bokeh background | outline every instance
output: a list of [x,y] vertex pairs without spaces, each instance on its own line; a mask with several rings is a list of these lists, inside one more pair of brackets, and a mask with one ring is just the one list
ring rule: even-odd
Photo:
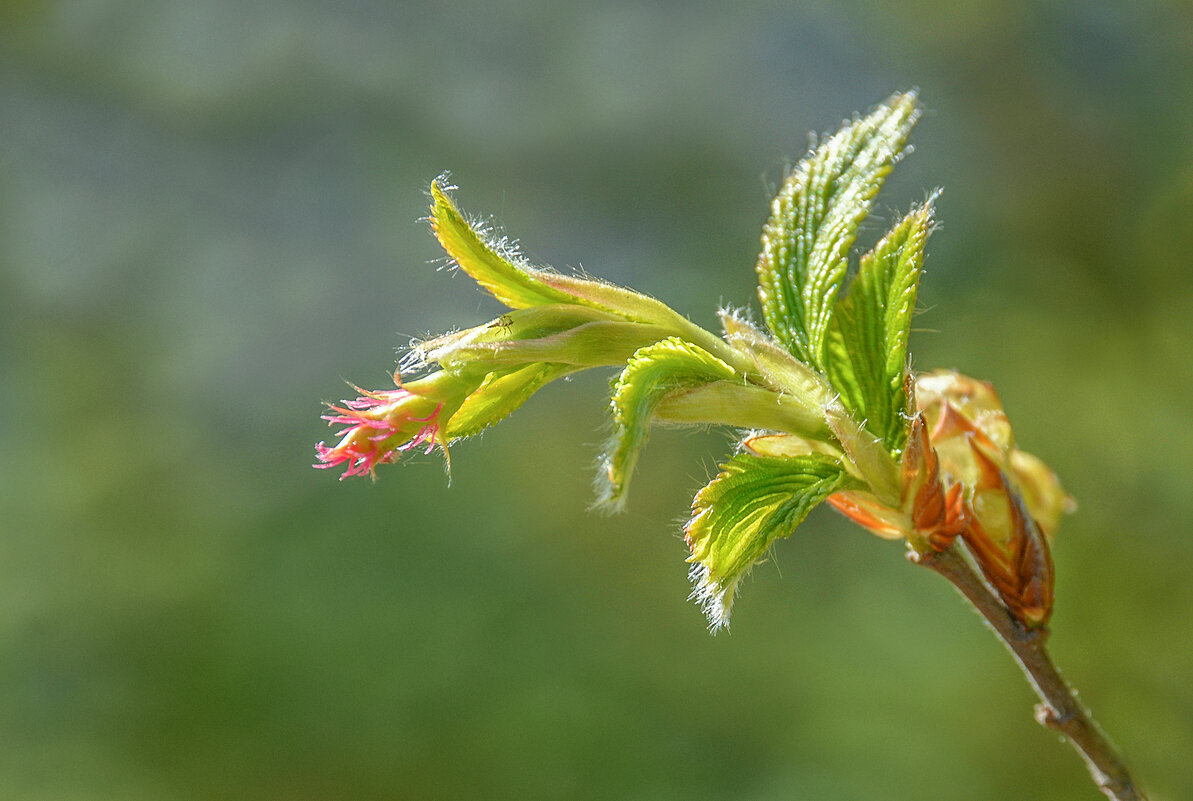
[[1193,798],[1193,136],[1193,12],[1188,2],[763,2],[235,2],[228,0],[5,2],[0,7],[0,798],[62,801],[236,799],[916,799],[1097,799],[1077,756],[1029,718],[1033,699],[1007,655],[941,579],[907,564],[899,551],[822,509],[743,586],[731,634],[710,637],[688,593],[679,520],[729,444],[724,432],[657,432],[642,462],[627,515],[589,515],[591,468],[603,430],[608,374],[552,385],[501,426],[454,449],[450,488],[437,456],[382,469],[375,484],[310,469],[322,403],[351,394],[346,382],[385,388],[399,348],[412,337],[483,322],[501,312],[464,277],[437,271],[439,253],[421,218],[429,179],[451,168],[464,208],[495,216],[536,261],[584,270],[653,294],[712,327],[717,305],[753,303],[753,262],[770,192],[818,132],[902,89],[918,85],[927,111],[877,207],[886,222],[943,185],[913,343],[917,367],[953,366],[997,384],[1024,447],[1052,462],[1082,506],[1059,532],[1054,655],[1157,799]]

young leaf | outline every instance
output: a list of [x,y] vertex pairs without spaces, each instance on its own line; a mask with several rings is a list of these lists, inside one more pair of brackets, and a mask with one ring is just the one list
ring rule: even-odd
[[762,247],[756,267],[759,280],[759,295],[766,323],[776,338],[798,358],[823,370],[822,353],[836,298],[846,272],[848,252],[873,199],[899,155],[917,116],[915,93],[896,94],[870,114],[845,126],[806,156],[789,176],[772,203],[772,213],[762,232]]
[[691,549],[691,576],[695,586],[692,597],[699,601],[714,631],[727,625],[736,585],[776,539],[789,536],[813,508],[848,481],[847,474],[838,463],[819,455],[778,458],[739,454],[723,466],[718,476],[695,496],[692,517],[685,529],[686,539]]
[[724,344],[661,302],[646,295],[608,283],[533,268],[504,241],[468,221],[454,204],[440,178],[431,184],[432,205],[430,219],[432,230],[449,256],[461,269],[498,300],[513,309],[555,304],[570,304],[599,310],[626,320],[660,325],[714,350],[723,350]]
[[547,304],[573,302],[566,293],[548,286],[540,280],[535,270],[490,236],[486,236],[466,220],[447,194],[441,178],[431,183],[432,205],[430,219],[432,229],[444,249],[460,268],[497,299],[511,308],[521,308]]
[[838,399],[825,408],[826,421],[847,458],[846,464],[868,486],[869,490],[884,503],[894,508],[899,506],[902,498],[899,468],[899,464],[880,439],[872,434]]
[[570,365],[533,363],[520,367],[492,372],[486,376],[451,417],[445,431],[446,436],[450,439],[469,437],[502,420],[523,404],[542,386],[577,369]]
[[614,432],[601,462],[598,505],[613,509],[623,506],[630,476],[636,463],[638,452],[645,443],[656,407],[671,394],[688,390],[703,385],[735,378],[736,373],[729,365],[698,347],[677,337],[672,337],[640,349],[633,355],[615,383],[611,400],[613,414]]
[[514,310],[484,325],[416,343],[405,360],[409,370],[433,362],[457,375],[485,374],[493,369],[518,366],[534,362],[569,364],[581,368],[622,365],[637,349],[667,337],[672,332],[662,326],[628,321],[618,316],[587,307],[568,305],[550,305]]
[[683,424],[718,424],[738,428],[776,431],[827,444],[833,440],[833,435],[826,423],[823,411],[819,409],[810,409],[798,398],[735,379],[715,381],[688,389],[675,390],[660,400],[654,411],[654,419]]
[[914,209],[867,254],[862,257],[859,272],[837,309],[826,344],[826,372],[848,409],[893,453],[900,452],[906,440],[908,396],[906,387],[908,339],[923,259],[924,245],[932,225],[932,204],[930,200],[921,207]]
[[726,327],[725,338],[734,348],[747,356],[754,374],[768,385],[803,404],[808,411],[823,419],[823,410],[835,397],[835,391],[821,375],[793,356],[774,341],[757,330],[740,324]]

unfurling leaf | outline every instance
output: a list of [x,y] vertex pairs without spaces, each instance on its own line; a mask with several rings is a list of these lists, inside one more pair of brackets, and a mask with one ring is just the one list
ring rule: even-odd
[[520,367],[492,372],[487,375],[477,388],[463,403],[447,425],[446,432],[452,439],[469,437],[501,421],[524,403],[543,385],[578,369],[570,365],[534,363]]
[[915,93],[895,94],[872,113],[849,124],[819,145],[796,166],[773,201],[771,215],[763,230],[762,245],[756,268],[759,281],[759,295],[766,323],[775,337],[797,357],[823,371],[823,351],[838,292],[846,274],[848,253],[856,237],[858,227],[868,214],[871,203],[899,155],[918,114]]
[[431,183],[431,227],[441,245],[455,264],[498,300],[514,310],[556,304],[572,304],[603,311],[621,319],[664,326],[674,333],[693,339],[706,347],[718,348],[722,343],[658,300],[634,291],[615,285],[532,267],[502,238],[498,238],[481,226],[469,222],[454,204],[442,177]]
[[761,429],[791,433],[813,441],[824,442],[830,439],[822,414],[810,409],[799,399],[735,379],[718,381],[672,392],[662,399],[655,409],[655,419],[680,424],[705,424],[722,425],[745,429]]
[[456,375],[486,374],[496,367],[511,367],[536,362],[568,364],[583,368],[622,365],[638,349],[668,336],[670,329],[655,325],[628,321],[617,315],[586,307],[571,305],[550,305],[513,310],[484,325],[442,336],[416,344],[407,360],[412,368],[434,362]]
[[786,351],[776,342],[752,326],[731,316],[722,314],[722,324],[725,329],[725,339],[750,359],[752,371],[773,389],[788,396],[808,409],[809,413],[818,419],[820,427],[827,431],[823,420],[825,407],[832,402],[836,393],[822,376]]
[[543,272],[533,268],[513,252],[511,248],[468,222],[447,194],[448,189],[441,178],[431,184],[432,205],[430,219],[432,229],[445,251],[460,268],[497,299],[511,308],[522,308],[540,305],[572,302],[566,293],[548,286],[540,278]]
[[910,421],[907,346],[923,259],[924,245],[932,225],[932,206],[930,201],[914,210],[878,242],[871,252],[862,257],[859,271],[838,307],[830,328],[826,348],[827,373],[849,411],[894,454],[902,451]]
[[842,466],[829,458],[817,455],[777,458],[740,454],[722,466],[720,474],[695,496],[692,516],[684,531],[691,551],[693,596],[701,605],[714,631],[728,624],[734,593],[738,582],[762,557],[775,540],[790,535],[814,507],[850,480]]
[[670,395],[704,385],[734,379],[736,374],[731,366],[696,346],[675,336],[637,350],[615,383],[611,400],[613,414],[614,432],[605,454],[601,459],[599,505],[613,509],[622,506],[638,453],[648,436],[651,420],[659,404]]

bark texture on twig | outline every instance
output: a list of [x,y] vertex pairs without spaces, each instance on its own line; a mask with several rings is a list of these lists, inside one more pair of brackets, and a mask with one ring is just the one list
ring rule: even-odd
[[1040,723],[1064,736],[1080,754],[1099,789],[1112,801],[1146,801],[1144,794],[1134,783],[1124,762],[1060,675],[1046,649],[1048,630],[1044,627],[1029,629],[1016,620],[998,598],[986,585],[955,546],[945,551],[926,554],[912,553],[910,557],[913,562],[930,568],[950,581],[981,614],[1015,657],[1041,701],[1036,707],[1035,718]]

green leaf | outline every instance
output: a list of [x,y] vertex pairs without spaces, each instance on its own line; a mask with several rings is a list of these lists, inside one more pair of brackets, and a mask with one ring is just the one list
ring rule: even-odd
[[694,497],[692,517],[684,530],[690,549],[691,575],[694,585],[692,597],[699,602],[714,632],[727,624],[737,583],[764,555],[773,542],[792,533],[805,518],[811,509],[850,480],[840,464],[819,455],[778,458],[740,454],[721,467],[720,474]]
[[624,505],[626,491],[640,450],[647,438],[656,407],[671,395],[714,382],[732,380],[737,375],[731,366],[693,344],[674,336],[642,348],[634,353],[614,385],[611,401],[614,432],[602,458],[598,476],[599,488],[597,505],[614,510]]
[[451,416],[444,433],[449,440],[469,437],[502,420],[524,403],[542,386],[577,369],[570,365],[543,364],[535,363],[512,369],[490,372]]
[[894,454],[901,451],[906,440],[910,399],[906,388],[908,339],[922,265],[925,242],[933,224],[930,198],[923,206],[914,209],[879,242],[871,252],[862,258],[859,272],[837,310],[826,345],[827,373],[847,408]]
[[432,362],[457,375],[481,375],[498,368],[514,367],[534,362],[569,364],[584,368],[621,365],[639,348],[667,337],[672,331],[661,326],[629,321],[618,315],[583,306],[553,304],[513,310],[483,325],[445,335],[415,344],[403,360],[403,370],[410,371]]
[[654,411],[655,419],[684,424],[716,424],[748,429],[759,429],[786,433],[821,442],[832,441],[833,435],[826,422],[823,410],[809,408],[797,398],[759,386],[743,383],[739,380],[722,380],[672,392],[659,402]]
[[747,356],[751,365],[751,374],[762,382],[805,406],[811,414],[823,419],[823,408],[835,398],[835,392],[822,375],[794,357],[771,338],[744,322],[723,316],[726,340],[737,350]]
[[838,399],[825,408],[826,421],[846,456],[845,465],[868,486],[870,492],[890,507],[899,507],[902,499],[899,461],[887,450],[882,440],[872,434]]
[[810,365],[823,369],[824,341],[830,326],[837,294],[847,271],[848,253],[882,183],[901,154],[904,143],[918,116],[915,93],[895,94],[872,113],[849,124],[818,146],[796,166],[773,201],[771,215],[762,232],[762,247],[756,267],[759,280],[759,295],[766,323],[776,338],[795,355]]
[[463,371],[538,362],[569,364],[582,369],[597,367],[624,365],[634,352],[646,344],[658,341],[669,334],[669,330],[659,326],[625,321],[615,322],[590,322],[556,334],[539,338],[462,344],[455,347],[449,355],[437,360],[442,364],[451,364],[451,369]]
[[658,300],[634,291],[608,283],[531,267],[505,240],[494,235],[483,226],[469,222],[454,204],[441,177],[431,184],[432,205],[430,219],[432,228],[441,245],[456,264],[497,299],[514,310],[552,304],[571,304],[599,310],[626,320],[665,326],[672,332],[700,342],[706,348],[716,349],[724,347],[717,339]]
[[631,320],[668,326],[678,333],[688,336],[695,331],[704,332],[661,301],[632,290],[602,281],[544,272],[537,277],[548,287],[563,292],[575,303],[609,311]]
[[512,248],[466,220],[447,194],[447,190],[441,177],[431,184],[432,205],[430,219],[432,229],[444,249],[460,268],[497,299],[511,308],[520,308],[547,304],[572,302],[572,298],[564,292],[546,285],[538,275],[542,272],[532,268],[513,252]]

